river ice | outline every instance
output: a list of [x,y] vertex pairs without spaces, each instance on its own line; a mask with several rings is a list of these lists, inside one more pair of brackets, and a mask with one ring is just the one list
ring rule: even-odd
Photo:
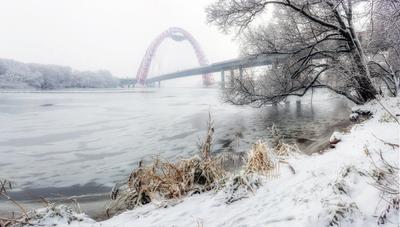
[[[260,109],[228,105],[221,102],[219,89],[190,89],[178,88],[172,89],[163,88],[159,89],[127,90],[109,90],[33,92],[0,92],[0,176],[16,182],[17,186],[23,188],[70,187],[74,185],[92,185],[96,184],[110,186],[126,177],[131,170],[137,166],[139,160],[143,159],[147,160],[156,155],[172,160],[180,156],[186,157],[197,153],[197,140],[205,134],[209,110],[213,117],[216,132],[214,149],[218,152],[227,151],[236,152],[236,139],[239,139],[239,151],[246,151],[249,144],[259,138],[268,137],[268,129],[274,122],[288,139],[297,140],[307,145],[316,141],[323,136],[329,136],[334,127],[326,127],[346,122],[350,109],[348,103],[328,95],[314,99],[312,107],[307,98],[300,106],[293,102],[287,105],[271,106]],[[84,192],[74,191],[78,194]]]

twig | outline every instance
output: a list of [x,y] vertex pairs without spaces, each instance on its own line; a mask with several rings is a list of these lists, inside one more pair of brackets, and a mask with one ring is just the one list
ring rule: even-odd
[[279,160],[280,164],[281,163],[287,164],[293,175],[297,174],[296,173],[296,172],[293,166],[289,164],[291,163],[288,162],[283,160]]
[[377,99],[378,104],[393,118],[397,123],[398,124],[400,125],[400,122],[395,115],[394,115],[380,102],[381,101]]
[[396,144],[385,141],[384,140],[379,138],[372,133],[373,136],[382,142],[386,145],[388,145],[392,147],[394,149],[395,148],[399,148],[400,146],[399,144]]
[[28,216],[27,212],[23,206],[19,204],[16,200],[12,199],[11,197],[4,193],[0,193],[0,197],[2,197],[11,202],[22,211],[23,215],[27,218],[28,218]]

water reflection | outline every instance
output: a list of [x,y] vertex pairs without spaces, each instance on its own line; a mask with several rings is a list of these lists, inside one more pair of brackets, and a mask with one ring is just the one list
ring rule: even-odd
[[283,137],[285,142],[298,144],[302,151],[308,154],[314,153],[327,146],[329,136],[336,130],[340,130],[350,124],[348,118],[352,104],[346,100],[339,98],[330,98],[329,100],[317,101],[311,102],[308,100],[286,102],[278,105],[273,105],[258,109],[251,117],[254,121],[248,121],[241,119],[236,119],[238,122],[235,127],[229,129],[229,134],[230,138],[225,138],[217,140],[217,145],[221,144],[219,151],[237,151],[232,144],[235,139],[233,135],[238,133],[243,134],[239,142],[243,144],[240,146],[239,153],[248,150],[248,145],[258,138],[266,140],[271,137],[269,130],[273,125]]

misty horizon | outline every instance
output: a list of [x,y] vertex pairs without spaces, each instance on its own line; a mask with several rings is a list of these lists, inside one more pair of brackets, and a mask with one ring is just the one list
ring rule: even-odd
[[[0,16],[0,25],[5,31],[0,38],[0,42],[8,45],[0,45],[1,58],[27,63],[67,66],[80,71],[109,70],[114,77],[125,78],[130,78],[134,77],[148,46],[158,35],[170,27],[180,27],[192,34],[202,47],[210,63],[238,57],[238,48],[232,37],[221,33],[217,28],[206,24],[204,8],[213,1],[207,0],[192,2],[177,0],[165,2],[158,0],[142,2],[120,1],[118,5],[107,1],[82,1],[52,1],[46,0],[39,3],[32,1],[6,1],[2,3],[3,12]],[[155,61],[152,66],[153,74],[165,73],[198,66],[193,50],[185,43],[166,40],[160,47]]]

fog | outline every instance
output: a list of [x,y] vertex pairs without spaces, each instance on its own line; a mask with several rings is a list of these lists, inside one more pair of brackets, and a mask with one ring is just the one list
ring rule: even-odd
[[[2,29],[0,40],[0,57],[14,59],[19,61],[49,64],[66,65],[78,70],[92,70],[105,69],[110,71],[116,77],[134,77],[147,47],[157,35],[169,27],[176,26],[183,28],[188,31],[198,40],[205,52],[210,62],[219,61],[237,57],[238,53],[237,44],[232,40],[232,36],[224,35],[214,27],[206,24],[204,9],[212,0],[198,0],[194,1],[180,0],[149,0],[143,1],[121,0],[115,1],[95,0],[2,0],[1,4],[0,25]],[[165,42],[161,47],[155,63],[150,72],[154,74],[168,71],[172,71],[196,65],[196,58],[189,45],[171,42]]]

